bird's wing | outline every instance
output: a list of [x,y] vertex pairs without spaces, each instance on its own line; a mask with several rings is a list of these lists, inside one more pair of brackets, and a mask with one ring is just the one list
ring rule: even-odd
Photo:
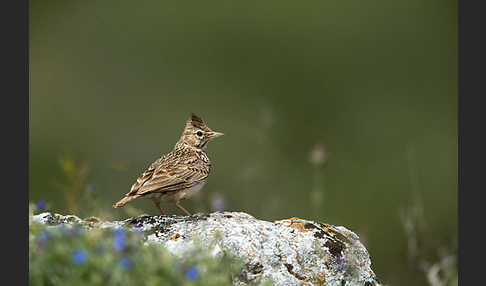
[[136,195],[141,186],[151,178],[155,170],[155,163],[154,163],[142,174],[132,186],[129,192],[129,193],[126,194],[126,196]]
[[197,164],[186,164],[188,163],[180,160],[171,160],[165,161],[160,159],[155,162],[139,177],[129,193],[129,195],[144,195],[153,192],[166,192],[179,190],[184,188],[188,188],[207,178],[209,171],[206,166]]

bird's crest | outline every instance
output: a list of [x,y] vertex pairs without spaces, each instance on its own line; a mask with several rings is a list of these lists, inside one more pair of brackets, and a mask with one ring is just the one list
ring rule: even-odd
[[189,119],[187,120],[186,127],[191,127],[205,130],[209,129],[200,117],[191,112],[190,115]]

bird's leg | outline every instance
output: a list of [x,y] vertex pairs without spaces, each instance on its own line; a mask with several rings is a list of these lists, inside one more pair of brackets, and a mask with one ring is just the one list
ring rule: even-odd
[[162,215],[165,215],[163,211],[160,206],[160,201],[156,200],[157,199],[152,199],[156,208],[159,210]]
[[186,215],[191,216],[192,216],[186,209],[179,204],[179,201],[176,201],[175,203],[177,207],[181,209]]

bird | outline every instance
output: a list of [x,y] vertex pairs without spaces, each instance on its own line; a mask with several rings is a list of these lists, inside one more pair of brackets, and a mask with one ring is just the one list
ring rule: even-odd
[[188,216],[192,216],[180,203],[180,201],[190,198],[199,192],[205,184],[211,170],[211,162],[205,151],[208,142],[225,134],[220,132],[216,132],[210,129],[203,121],[200,117],[191,112],[189,118],[186,122],[182,135],[173,148],[173,150],[155,161],[137,179],[127,194],[112,206],[118,208],[137,198],[148,198],[152,200],[156,208],[164,215],[164,211],[160,208],[160,202],[169,202],[173,203]]

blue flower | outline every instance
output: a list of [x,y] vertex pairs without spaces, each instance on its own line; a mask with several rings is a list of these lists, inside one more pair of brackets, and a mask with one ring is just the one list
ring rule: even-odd
[[47,231],[42,231],[44,232],[41,232],[37,238],[37,243],[39,247],[43,247],[49,238],[49,235]]
[[134,264],[131,259],[127,258],[128,257],[123,257],[120,261],[120,263],[124,269],[129,269],[134,266],[132,265]]
[[199,271],[197,267],[193,266],[189,268],[188,268],[185,273],[185,276],[187,280],[192,280],[190,281],[196,280],[199,276]]
[[82,264],[86,261],[88,256],[86,252],[80,248],[73,253],[72,258],[73,263],[78,265]]
[[114,236],[113,247],[114,247],[116,251],[122,251],[126,246],[126,234],[124,230],[122,229],[116,229],[114,232]]
[[36,205],[38,210],[42,210],[41,211],[46,209],[46,204],[45,200],[42,200],[42,199],[38,201]]

